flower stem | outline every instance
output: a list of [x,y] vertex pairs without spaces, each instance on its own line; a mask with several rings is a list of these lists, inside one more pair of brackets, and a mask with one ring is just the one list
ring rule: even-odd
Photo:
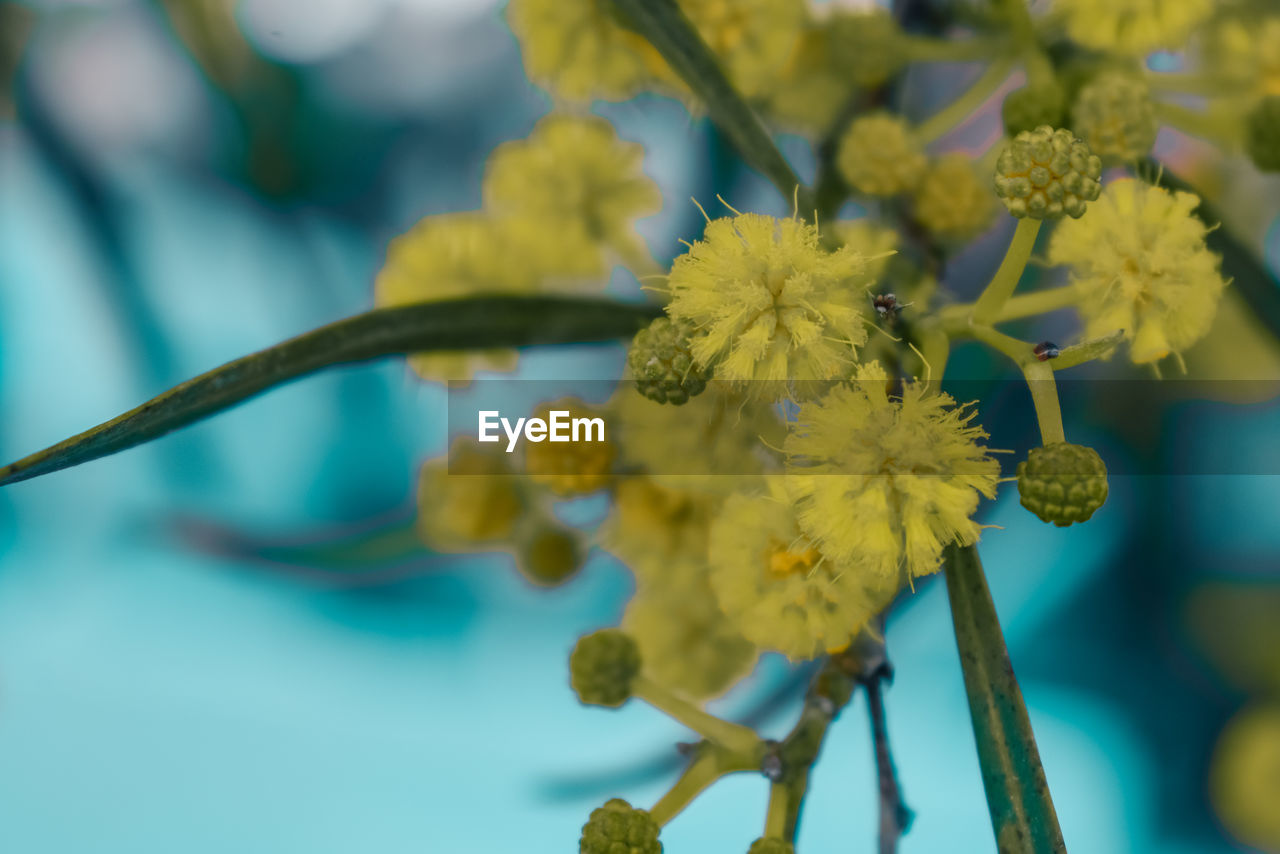
[[1038,219],[1024,218],[1019,221],[1006,254],[995,275],[974,305],[971,317],[973,323],[988,325],[995,321],[1006,303],[1013,294],[1031,255],[1042,224]]
[[785,838],[786,829],[790,810],[790,786],[785,783],[776,782],[771,785],[765,824],[763,836],[769,837]]
[[1241,142],[1244,128],[1237,115],[1212,110],[1198,111],[1179,105],[1165,102],[1156,102],[1155,107],[1156,116],[1160,122],[1174,127],[1189,135],[1199,137],[1232,149],[1237,148]]
[[633,694],[686,726],[710,741],[736,753],[750,753],[759,749],[762,743],[756,733],[750,728],[721,719],[707,713],[664,687],[641,675],[633,682]]
[[1053,367],[1049,361],[1042,362],[1033,359],[1020,364],[1032,398],[1042,438],[1042,444],[1048,445],[1065,441],[1064,427]]
[[651,816],[660,826],[665,825],[724,773],[720,769],[716,753],[712,751],[702,751],[700,755],[690,764],[668,792],[649,811]]
[[916,136],[921,143],[926,145],[939,139],[974,115],[1008,77],[1012,64],[1010,60],[1002,57],[991,63],[967,90],[948,105],[916,127]]
[[986,59],[1001,49],[1000,43],[994,40],[982,38],[975,38],[960,40],[951,40],[908,34],[900,37],[899,43],[910,62],[957,62],[976,61]]

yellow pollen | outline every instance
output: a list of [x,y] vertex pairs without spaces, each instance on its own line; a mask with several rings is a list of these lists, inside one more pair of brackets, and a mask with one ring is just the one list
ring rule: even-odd
[[808,574],[817,564],[821,559],[821,554],[817,549],[811,546],[801,551],[793,551],[784,544],[774,539],[766,550],[766,562],[771,572],[779,576],[786,576],[799,573]]

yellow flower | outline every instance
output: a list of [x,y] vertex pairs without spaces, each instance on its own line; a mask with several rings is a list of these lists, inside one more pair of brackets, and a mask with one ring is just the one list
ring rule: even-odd
[[501,454],[480,446],[474,440],[458,439],[451,447],[448,457],[427,462],[421,469],[418,491],[418,531],[424,542],[434,550],[447,553],[484,551],[512,540],[517,527],[527,508],[526,498],[518,480],[507,466]]
[[678,556],[660,583],[640,583],[624,614],[622,628],[637,642],[646,676],[694,700],[705,700],[718,696],[750,672],[757,656],[756,648],[720,610],[711,587],[705,560]]
[[1267,851],[1280,850],[1280,810],[1275,809],[1280,800],[1280,706],[1260,704],[1245,709],[1228,723],[1215,748],[1210,771],[1209,787],[1212,805],[1228,831],[1243,843]]
[[651,84],[658,75],[669,74],[665,62],[645,39],[620,25],[613,12],[611,0],[511,0],[506,12],[509,25],[520,41],[525,68],[530,78],[546,86],[562,98],[583,101],[596,97],[612,100],[626,100]]
[[804,0],[679,0],[679,4],[700,34],[723,63],[730,79],[741,92],[749,97],[760,95],[773,87],[782,68],[788,62],[799,39],[806,15]]
[[841,139],[837,155],[837,165],[842,175],[852,188],[860,193],[873,196],[890,196],[910,191],[921,181],[929,162],[905,120],[881,111],[853,121]]
[[1261,17],[1247,13],[1223,16],[1209,29],[1203,49],[1204,61],[1209,71],[1219,76],[1232,87],[1241,87],[1257,95],[1280,95],[1280,15],[1274,14]]
[[[546,487],[557,495],[566,496],[587,494],[604,488],[610,481],[617,452],[616,446],[606,432],[602,437],[588,426],[576,439],[566,442],[538,441],[526,440],[524,447],[525,470],[532,481]],[[597,419],[602,424],[606,423],[599,413],[588,408],[580,401],[570,398],[566,398],[538,406],[533,416],[550,425],[551,411],[567,412],[567,424],[582,419]]]
[[1177,48],[1183,46],[1195,30],[1209,19],[1214,10],[1213,0],[1053,0],[1052,10],[1063,18],[1069,38],[1081,45],[1093,49],[1128,55],[1141,55],[1163,48]]
[[989,180],[980,179],[973,161],[965,154],[951,153],[939,157],[928,169],[914,194],[914,216],[917,222],[939,238],[950,241],[966,241],[985,231],[991,225],[996,209],[996,198],[992,192]]
[[[497,293],[529,293],[541,289],[579,288],[583,282],[603,283],[603,272],[599,255],[572,230],[557,229],[550,221],[519,217],[492,217],[476,211],[425,217],[405,234],[390,241],[385,265],[376,277],[374,288],[375,305],[386,307]],[[477,369],[509,370],[516,364],[515,350],[435,352],[411,356],[408,363],[426,380],[468,380]]]
[[768,494],[755,496],[732,494],[711,526],[709,556],[711,567],[710,582],[722,611],[744,636],[761,648],[780,651],[792,659],[804,659],[845,648],[860,629],[891,600],[897,588],[850,565],[824,557],[813,540],[800,531],[788,500],[774,477]]
[[640,145],[619,140],[611,124],[600,118],[551,114],[540,121],[527,138],[498,145],[488,160],[483,190],[486,206],[495,212],[510,213],[526,221],[555,223],[555,227],[578,232],[583,243],[609,246],[630,265],[652,265],[652,260],[634,226],[636,219],[661,211],[662,199],[657,185],[641,171],[645,151]]
[[683,488],[669,482],[665,483],[643,476],[626,476],[617,481],[610,514],[599,534],[600,545],[624,562],[643,584],[660,580],[674,572],[681,562],[691,560],[705,562],[707,547],[707,532],[717,500],[704,492]]
[[727,393],[723,383],[712,382],[704,393],[677,407],[659,404],[644,397],[633,388],[624,385],[608,404],[608,422],[619,446],[620,462],[626,467],[646,472],[656,484],[723,495],[758,477],[763,472],[780,468],[780,460],[771,449],[779,446],[785,431],[778,415],[768,403],[748,401],[741,396]]
[[756,214],[742,214],[708,222],[703,237],[674,262],[668,282],[672,298],[666,310],[673,319],[690,321],[697,330],[691,349],[700,366],[712,369],[716,378],[734,383],[750,397],[786,397],[795,381],[829,380],[847,376],[867,335],[863,314],[869,282],[866,257],[846,247],[830,253],[821,246],[816,228],[796,218],[780,219]]
[[1130,73],[1113,71],[1101,73],[1080,90],[1072,110],[1072,128],[1094,153],[1107,162],[1132,162],[1147,155],[1155,143],[1158,132],[1158,122],[1148,86],[1140,77]]
[[1054,234],[1049,249],[1050,263],[1069,265],[1079,296],[1079,309],[1085,321],[1085,338],[1100,337],[1123,329],[1131,344],[1131,357],[1135,363],[1154,362],[1172,353],[1182,352],[1208,333],[1226,283],[1219,272],[1219,258],[1205,246],[1206,226],[1193,213],[1200,201],[1195,195],[1182,192],[1173,193],[1129,178],[1110,183],[1083,219],[1063,222]]
[[842,105],[847,102],[854,85],[836,68],[829,27],[810,26],[802,32],[787,62],[780,70],[776,82],[766,95],[769,115],[781,125],[805,131],[818,132],[827,130],[835,120]]
[[937,571],[944,546],[952,543],[971,544],[979,538],[980,526],[971,519],[982,497],[994,497],[1000,468],[979,442],[987,436],[981,428],[969,424],[974,414],[956,405],[951,396],[929,392],[924,382],[905,383],[900,399],[889,396],[886,374],[877,362],[860,369],[856,382],[836,388],[820,401],[802,405],[784,447],[789,457],[788,490],[795,503],[801,530],[833,561],[855,565],[886,583],[898,583],[904,566],[909,579]]

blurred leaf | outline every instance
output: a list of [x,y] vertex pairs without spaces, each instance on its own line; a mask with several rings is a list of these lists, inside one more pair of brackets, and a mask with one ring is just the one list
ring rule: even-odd
[[1029,718],[1012,666],[976,548],[951,545],[946,552],[944,569],[957,644],[992,824],[1000,854],[1047,854],[1066,851]]
[[[725,134],[746,162],[774,183],[784,197],[790,199],[798,189],[802,197],[809,195],[771,138],[764,124],[730,82],[713,52],[673,0],[611,0],[621,17],[633,29],[646,38],[706,106],[712,120]],[[808,211],[813,209],[808,198],[800,198],[799,209]]]
[[29,8],[12,2],[0,2],[0,118],[11,119],[14,115],[14,80],[34,18],[34,13]]
[[378,309],[333,323],[227,364],[185,382],[117,418],[0,469],[0,486],[40,476],[131,448],[215,414],[278,385],[330,366],[365,361],[385,356],[444,350],[464,350],[602,341],[631,336],[661,312],[656,306],[602,300],[555,297],[489,296]]

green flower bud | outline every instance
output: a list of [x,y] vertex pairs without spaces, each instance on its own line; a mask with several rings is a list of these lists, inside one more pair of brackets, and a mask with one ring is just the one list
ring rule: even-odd
[[1072,111],[1073,129],[1092,151],[1105,161],[1131,162],[1148,155],[1156,140],[1158,125],[1149,89],[1145,82],[1131,74],[1113,71],[1100,74],[1079,92]]
[[1064,89],[1057,82],[1028,86],[1009,92],[1002,105],[1002,116],[1005,129],[1009,136],[1013,137],[1041,126],[1059,127],[1062,123],[1066,112],[1066,95]]
[[1246,149],[1258,170],[1266,172],[1280,172],[1280,96],[1273,95],[1262,98],[1246,118]]
[[1061,442],[1033,449],[1017,469],[1017,483],[1022,505],[1042,520],[1063,527],[1088,520],[1106,501],[1108,494],[1107,469],[1100,456],[1090,447]]
[[659,403],[683,404],[706,389],[708,373],[698,368],[694,362],[689,343],[695,329],[691,323],[662,317],[657,319],[635,336],[627,358],[628,367],[637,384],[637,390],[646,397]]
[[532,582],[541,586],[554,586],[565,582],[581,568],[585,556],[579,539],[573,532],[549,523],[543,522],[523,532],[517,543],[516,554],[517,568]]
[[748,854],[795,854],[795,849],[792,843],[777,837],[762,837],[755,840],[748,850]]
[[1087,202],[1096,200],[1100,192],[1101,160],[1068,130],[1042,126],[1032,131],[1021,133],[1006,146],[997,161],[995,188],[1010,213],[1019,218],[1058,219],[1065,215],[1078,218],[1084,214]]
[[641,657],[636,643],[629,635],[618,629],[603,629],[580,638],[570,656],[571,685],[582,703],[614,707],[620,706],[630,698],[633,683],[641,668]]
[[663,847],[659,839],[660,827],[647,811],[634,808],[625,800],[614,798],[592,812],[582,831],[580,842],[580,854],[661,854]]

